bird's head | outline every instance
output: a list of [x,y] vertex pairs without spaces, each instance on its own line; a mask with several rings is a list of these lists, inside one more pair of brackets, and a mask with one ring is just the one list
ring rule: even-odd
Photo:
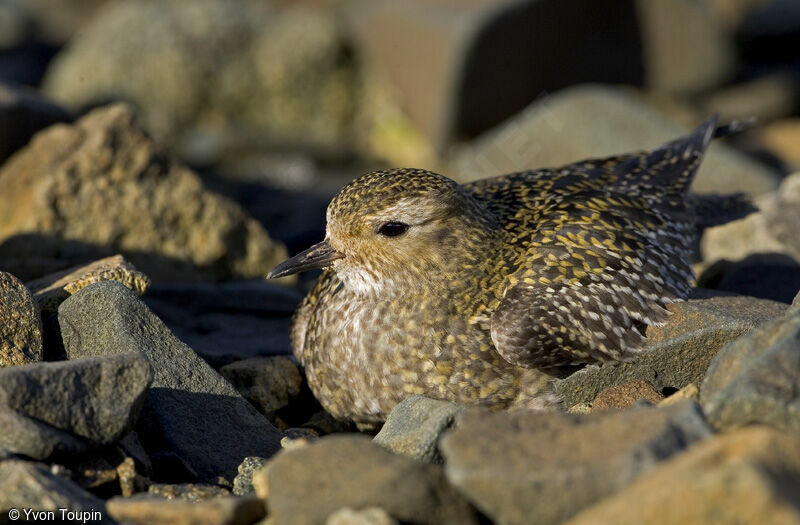
[[268,278],[279,277],[310,269],[332,267],[347,288],[357,293],[380,292],[395,283],[403,283],[391,289],[407,290],[409,286],[432,286],[456,275],[475,258],[487,250],[495,224],[492,215],[455,181],[429,171],[412,169],[395,169],[375,172],[356,179],[341,190],[327,208],[326,239],[280,264],[269,273]]

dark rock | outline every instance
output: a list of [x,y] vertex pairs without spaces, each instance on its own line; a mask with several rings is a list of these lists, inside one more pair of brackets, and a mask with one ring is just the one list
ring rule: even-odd
[[722,348],[711,363],[701,389],[701,402],[710,422],[718,429],[757,423],[770,425],[783,430],[794,432],[800,431],[800,312],[791,312],[784,318],[775,320],[753,331]]
[[[473,141],[454,156],[448,168],[449,174],[461,181],[482,178],[493,175],[538,168],[555,167],[588,158],[612,155],[654,147],[683,135],[687,130],[667,120],[663,115],[620,88],[596,85],[586,85],[567,89],[541,99],[508,121]],[[775,189],[780,181],[778,173],[753,161],[724,144],[716,143],[711,145],[692,185],[692,191],[699,193],[727,193],[739,191],[756,195]]]
[[143,353],[154,367],[155,375],[137,430],[139,438],[154,461],[158,453],[174,454],[203,480],[212,482],[219,476],[232,480],[241,461],[248,456],[270,456],[279,449],[280,433],[243,398],[238,392],[191,349],[177,339],[167,328],[128,288],[114,281],[106,281],[87,286],[60,305],[58,317],[68,358],[134,351]]
[[255,523],[265,516],[264,502],[255,498],[229,497],[220,497],[193,503],[180,500],[166,500],[150,497],[136,497],[134,498],[114,498],[108,501],[107,506],[109,515],[120,522],[128,524],[157,525],[247,525]]
[[288,405],[290,401],[300,395],[303,379],[296,365],[286,357],[276,356],[277,357],[253,358],[235,362],[221,368],[220,373],[249,401],[263,414],[271,418],[276,411]]
[[[4,188],[0,205],[0,267],[6,259],[37,258],[84,257],[84,262],[120,252],[139,269],[155,280],[193,281],[262,276],[287,255],[284,247],[271,239],[260,225],[235,203],[204,189],[198,177],[187,168],[169,160],[136,123],[131,110],[123,105],[114,105],[92,111],[72,125],[55,125],[43,132],[0,168],[0,183]],[[72,259],[67,265],[78,264]]]
[[588,508],[569,521],[569,525],[614,525],[622,523],[646,523],[652,525],[663,525],[701,523],[756,525],[767,523],[800,524],[800,441],[798,437],[764,427],[750,427],[719,435],[692,446],[685,452],[666,462],[613,495]]
[[602,410],[616,408],[627,408],[633,406],[638,400],[644,400],[653,404],[657,404],[665,397],[659,392],[657,392],[649,382],[642,380],[635,380],[623,384],[608,388],[596,396],[592,403],[592,410]]
[[[98,523],[115,523],[107,514],[105,502],[87,492],[71,481],[51,472],[47,465],[16,460],[0,461],[0,509],[16,509],[20,511],[20,521],[26,521],[25,509],[36,511],[51,511],[55,514],[49,520],[58,522],[79,521]],[[71,519],[67,513],[75,513]],[[32,515],[28,521],[35,521]],[[43,516],[42,520],[48,519]]]
[[[4,449],[46,460],[45,452],[58,453],[82,449],[82,437],[97,446],[113,443],[131,430],[140,412],[152,375],[149,363],[141,354],[129,353],[113,356],[84,359],[67,362],[43,363],[0,369],[0,405],[3,411],[12,411],[28,421],[2,438]],[[54,440],[65,437],[63,432],[74,435],[59,443]],[[35,437],[37,442],[29,441]]]
[[[47,101],[32,90],[0,84],[0,120],[3,124],[0,128],[0,164],[17,151],[27,144],[35,133],[58,122],[69,122],[73,117],[65,110]],[[0,11],[4,10],[8,4],[3,4]]]
[[420,395],[415,395],[399,403],[391,412],[381,430],[375,437],[373,441],[394,453],[431,463],[441,463],[442,459],[438,447],[439,438],[444,431],[451,427],[458,413],[464,410],[462,406],[450,402],[433,399]]
[[246,457],[238,468],[238,473],[233,482],[233,494],[240,496],[251,495],[256,493],[252,483],[252,478],[253,474],[267,463],[268,459],[260,457]]
[[3,407],[0,411],[0,428],[4,429],[0,435],[0,458],[19,455],[39,460],[60,458],[83,454],[97,446],[90,441],[36,420]]
[[611,494],[694,442],[711,434],[697,404],[686,402],[666,408],[644,408],[615,412],[604,412],[582,416],[557,412],[517,411],[495,413],[477,408],[465,410],[454,428],[446,433],[441,442],[447,478],[492,520],[506,524],[529,523],[533,515],[538,524],[562,523],[583,508]]
[[647,347],[637,358],[636,362],[601,366],[588,366],[563,379],[554,382],[554,391],[561,396],[566,407],[590,402],[602,391],[610,387],[640,379],[648,382],[662,394],[682,388],[690,383],[700,384],[713,357],[720,348],[762,323],[781,316],[785,312],[787,305],[770,301],[740,296],[728,296],[714,292],[695,290],[691,299],[685,302],[671,304],[668,308],[672,313],[666,325],[659,327],[649,326],[647,332]]
[[220,367],[235,361],[266,355],[290,354],[289,331],[291,317],[302,297],[296,290],[269,283],[262,279],[213,284],[157,284],[153,286],[143,300],[164,322],[174,334],[215,367]]
[[17,278],[7,272],[0,272],[0,368],[42,361],[43,343],[42,325],[37,306],[28,290]]
[[779,302],[790,303],[800,289],[800,264],[788,255],[762,253],[750,255],[738,261],[718,260],[704,269],[697,279],[697,287],[712,289],[736,294],[762,298]]
[[477,523],[477,518],[469,505],[447,482],[441,467],[427,464],[389,453],[365,436],[355,435],[329,436],[303,447],[282,452],[254,475],[254,486],[257,478],[267,477],[270,518],[277,523],[323,523],[330,514],[343,507],[361,508],[380,507],[401,522],[423,523]]
[[55,313],[63,300],[87,285],[100,281],[113,280],[120,282],[135,292],[140,296],[144,294],[150,284],[149,278],[137,270],[120,255],[116,255],[45,276],[25,283],[26,287],[32,292],[35,299],[43,316]]

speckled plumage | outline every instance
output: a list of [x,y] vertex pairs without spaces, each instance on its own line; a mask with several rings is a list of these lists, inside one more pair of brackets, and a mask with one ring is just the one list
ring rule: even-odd
[[[366,423],[382,421],[398,402],[414,393],[467,404],[480,403],[495,407],[526,406],[544,408],[558,403],[547,388],[552,375],[565,365],[628,360],[643,349],[645,326],[664,323],[668,315],[666,304],[686,298],[693,275],[687,259],[698,221],[693,210],[707,208],[709,201],[687,196],[687,190],[717,126],[713,118],[689,135],[650,152],[580,162],[560,168],[521,172],[460,185],[438,174],[414,169],[385,170],[361,177],[344,188],[328,206],[326,245],[338,255],[300,306],[292,324],[291,341],[296,356],[305,368],[310,386],[324,407],[336,417]],[[381,236],[377,230],[389,220],[410,225],[406,232],[396,237]]]

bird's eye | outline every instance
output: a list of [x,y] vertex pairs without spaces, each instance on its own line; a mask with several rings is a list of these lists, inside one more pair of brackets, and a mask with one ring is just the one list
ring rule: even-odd
[[382,224],[378,230],[378,233],[384,236],[389,237],[395,237],[401,235],[407,231],[409,227],[407,224],[401,222],[393,221]]

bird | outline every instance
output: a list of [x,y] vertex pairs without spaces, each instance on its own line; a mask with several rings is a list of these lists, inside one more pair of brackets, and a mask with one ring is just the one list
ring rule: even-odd
[[551,383],[579,366],[631,361],[645,349],[647,326],[663,325],[670,314],[666,305],[687,299],[694,276],[689,256],[701,228],[739,218],[753,210],[746,195],[691,195],[688,190],[711,140],[744,128],[739,121],[720,127],[714,115],[688,134],[652,150],[575,162],[563,167],[523,171],[461,184],[442,175],[422,169],[398,168],[375,171],[353,180],[334,197],[327,208],[325,239],[275,267],[266,278],[276,278],[320,267],[324,270],[293,316],[290,332],[291,347],[317,400],[333,417],[367,427],[381,424],[396,405],[409,396],[420,394],[461,404],[503,409],[522,407],[539,410],[562,408]]

